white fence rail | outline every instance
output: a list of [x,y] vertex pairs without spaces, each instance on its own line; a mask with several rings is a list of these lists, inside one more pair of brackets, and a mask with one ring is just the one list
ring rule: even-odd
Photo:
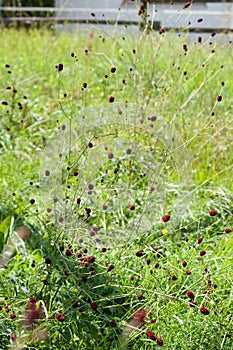
[[[0,22],[8,24],[16,22],[30,24],[43,22],[48,23],[74,23],[107,24],[118,24],[137,25],[142,21],[138,13],[138,8],[132,3],[122,6],[122,8],[116,7],[107,7],[108,1],[73,1],[70,0],[66,7],[57,2],[55,7],[0,7]],[[163,4],[150,4],[148,8],[148,19],[149,23],[153,23],[155,29],[165,28],[173,28],[178,30],[186,27],[191,32],[224,32],[233,33],[233,3],[194,3],[190,9],[183,10],[182,4],[177,4],[172,6]],[[33,16],[28,15],[38,12],[45,12],[49,15],[45,17]],[[76,7],[79,3],[81,7]],[[6,18],[3,13],[7,14]],[[110,3],[114,4],[114,0]],[[120,3],[116,0],[115,3]]]

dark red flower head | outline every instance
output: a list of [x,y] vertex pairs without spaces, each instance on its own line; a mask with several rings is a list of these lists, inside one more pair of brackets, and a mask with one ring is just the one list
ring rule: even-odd
[[226,228],[224,232],[228,234],[229,233],[233,230],[230,228]]
[[217,210],[211,210],[209,213],[210,216],[216,216],[218,214]]
[[17,335],[13,333],[14,334],[10,334],[10,340],[15,341],[17,337]]
[[183,5],[183,9],[184,9],[188,8],[191,4],[191,2],[187,2]]
[[143,256],[143,250],[139,250],[136,252],[136,256],[139,257]]
[[142,309],[137,310],[133,316],[132,319],[132,321],[136,322],[138,324],[142,323],[143,322],[144,322],[147,312],[146,311],[143,307]]
[[34,301],[33,303],[29,303],[25,310],[24,317],[23,325],[31,325],[37,321],[37,320],[41,318],[41,316],[43,313],[43,307],[41,302],[38,306]]
[[205,250],[201,250],[199,254],[201,255],[199,256],[203,256],[207,253],[206,252]]
[[94,311],[97,311],[98,307],[98,304],[96,302],[92,302],[91,301],[90,306]]
[[195,296],[193,292],[189,291],[186,292],[188,293],[186,293],[188,297],[192,300],[196,297]]
[[207,315],[211,312],[208,310],[208,309],[203,306],[202,307],[201,306],[199,310],[202,314]]
[[54,317],[56,317],[54,318],[60,322],[66,321],[65,320],[65,316],[61,315],[60,313],[56,313]]
[[146,330],[146,335],[149,339],[153,340],[157,340],[157,338],[154,333],[155,332],[153,332],[150,330]]
[[56,65],[56,68],[58,72],[61,72],[63,69],[63,65],[64,64],[60,63]]
[[157,344],[160,346],[164,345],[163,344],[163,339],[161,338],[157,338]]
[[170,215],[168,214],[166,214],[162,216],[161,220],[164,222],[168,222],[170,219]]

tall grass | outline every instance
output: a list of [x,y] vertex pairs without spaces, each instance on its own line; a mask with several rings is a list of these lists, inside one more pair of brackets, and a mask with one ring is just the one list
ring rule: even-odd
[[231,88],[233,84],[231,71],[232,43],[223,44],[212,38],[203,42],[190,42],[186,36],[177,37],[174,33],[159,34],[155,32],[132,35],[128,31],[112,36],[104,32],[90,31],[89,35],[30,30],[18,32],[12,29],[1,31],[1,103],[2,126],[0,134],[1,174],[1,277],[0,298],[1,336],[2,348],[58,349],[154,349],[163,344],[165,349],[231,349],[232,323],[231,311],[232,259],[231,249],[232,203],[232,103]]

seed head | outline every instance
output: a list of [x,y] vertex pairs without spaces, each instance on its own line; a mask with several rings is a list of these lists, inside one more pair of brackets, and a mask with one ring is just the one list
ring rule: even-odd
[[110,96],[109,99],[109,103],[113,103],[115,99],[114,96]]
[[201,250],[199,254],[201,255],[199,256],[203,256],[207,253],[206,252],[205,250]]
[[45,263],[49,265],[50,264],[52,263],[52,259],[48,257],[45,258]]
[[61,315],[60,313],[56,313],[55,315],[55,319],[59,321],[60,322],[66,321],[65,320],[65,316]]
[[199,311],[204,315],[208,315],[210,312],[208,309],[202,306],[203,307],[200,307]]
[[14,334],[10,334],[10,340],[15,341],[17,337],[17,335],[13,333]]
[[209,213],[210,216],[216,216],[218,214],[217,210],[211,210]]
[[157,338],[157,344],[160,346],[164,345],[163,344],[163,339],[161,338]]
[[116,67],[111,67],[111,71],[110,69],[111,73],[115,73],[116,71]]
[[63,69],[63,65],[64,64],[60,63],[56,65],[56,68],[58,72],[61,72]]
[[227,234],[231,232],[233,230],[230,228],[226,228],[224,232]]
[[191,2],[187,2],[183,5],[183,9],[184,9],[188,8],[191,4]]
[[157,338],[154,333],[155,332],[153,332],[150,330],[146,330],[146,332],[145,332],[147,337],[152,340],[156,340]]
[[196,297],[195,296],[193,292],[189,291],[186,292],[188,293],[186,293],[188,297],[192,300]]
[[143,254],[143,250],[139,250],[136,252],[136,256],[139,257],[143,256],[144,252]]
[[92,302],[91,301],[90,306],[94,311],[97,311],[98,307],[98,304],[96,302]]
[[114,265],[112,264],[110,264],[107,268],[107,272],[109,272],[114,269]]
[[170,219],[170,215],[168,214],[166,214],[162,216],[161,220],[164,222],[168,222]]

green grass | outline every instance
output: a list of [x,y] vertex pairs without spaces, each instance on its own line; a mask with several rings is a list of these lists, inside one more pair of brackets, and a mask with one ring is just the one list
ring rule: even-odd
[[[43,30],[2,30],[0,54],[2,65],[0,70],[2,127],[0,131],[0,189],[1,193],[0,216],[1,283],[0,290],[0,348],[36,349],[155,349],[159,347],[156,340],[149,339],[145,331],[150,330],[163,339],[163,349],[232,349],[232,233],[224,234],[225,228],[232,228],[232,125],[232,43],[223,44],[212,39],[202,43],[190,43],[184,36],[174,39],[175,34],[141,33],[133,36],[128,33],[115,36],[93,31],[88,35],[60,33]],[[31,315],[31,324],[25,324],[22,315],[29,321],[33,305],[38,308],[41,302],[40,318]],[[196,305],[191,308],[187,291],[194,292]],[[160,218],[168,212],[171,216],[170,222],[163,222]],[[61,62],[65,68],[59,73],[54,66]],[[203,315],[199,310],[203,306],[209,310],[209,315]],[[29,297],[37,297],[37,304],[28,303]],[[10,341],[10,334],[17,334],[17,341]],[[212,209],[217,210],[217,216],[208,215]],[[109,96],[114,96],[114,103],[109,103]],[[94,311],[92,303],[97,303],[98,309]],[[58,202],[54,204],[53,197],[58,195]],[[59,319],[58,313],[65,316],[65,320]],[[206,255],[200,256],[200,251],[205,251]],[[196,242],[202,236],[203,242]]]

